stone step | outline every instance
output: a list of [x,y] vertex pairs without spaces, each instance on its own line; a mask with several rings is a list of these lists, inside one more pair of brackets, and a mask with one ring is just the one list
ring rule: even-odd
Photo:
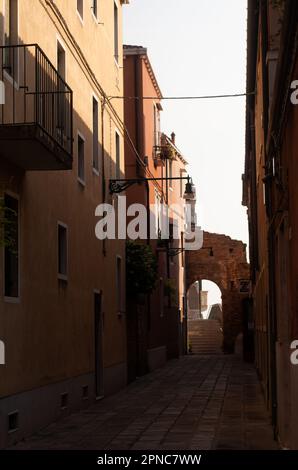
[[223,338],[221,326],[217,320],[196,320],[188,322],[188,339],[191,346],[191,352],[194,354],[222,354],[222,342]]

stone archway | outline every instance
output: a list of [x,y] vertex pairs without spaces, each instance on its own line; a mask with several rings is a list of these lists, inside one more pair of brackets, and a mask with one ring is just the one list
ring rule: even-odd
[[233,353],[235,344],[236,337],[243,331],[243,300],[249,296],[248,287],[248,283],[250,276],[250,272],[246,257],[246,246],[243,242],[232,239],[226,235],[204,232],[204,243],[202,249],[195,251],[186,251],[186,274],[187,290],[195,281],[207,279],[217,284],[222,293],[223,327],[223,350],[227,353]]

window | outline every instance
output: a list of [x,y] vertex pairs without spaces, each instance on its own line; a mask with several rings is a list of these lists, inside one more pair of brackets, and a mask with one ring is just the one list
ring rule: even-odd
[[173,242],[174,234],[174,225],[172,221],[170,222],[169,223],[169,240],[171,244]]
[[[5,9],[4,32],[4,45],[9,46],[18,45],[18,0],[5,0]],[[18,48],[5,48],[4,66],[6,71],[14,78],[17,76],[18,56]]]
[[[172,178],[173,176],[173,161],[171,160],[169,160],[169,178]],[[169,180],[169,187],[172,188],[173,186],[173,180]]]
[[92,8],[94,16],[97,18],[98,14],[98,1],[96,0],[92,0]]
[[83,18],[83,10],[84,4],[83,0],[77,0],[77,11],[81,18],[82,20]]
[[15,298],[19,298],[19,203],[17,199],[5,193],[4,200],[4,243],[5,247],[4,252],[5,262],[4,260],[5,270],[4,282],[5,284],[4,289],[5,293],[5,297]]
[[78,136],[77,146],[78,158],[78,179],[81,183],[85,183],[85,143],[83,138],[79,135]]
[[156,189],[155,191],[155,222],[156,234],[159,239],[161,236],[161,199]]
[[83,400],[87,400],[89,396],[89,389],[88,385],[84,385],[82,388],[82,398]]
[[67,256],[67,228],[64,224],[58,223],[58,274],[60,278],[65,279],[66,279],[67,275],[67,261],[68,263]]
[[116,4],[114,2],[114,55],[115,59],[117,62],[118,64],[119,56],[119,25],[118,12],[118,8]]
[[121,175],[120,172],[120,137],[117,131],[116,130],[115,137],[115,148],[116,166],[116,178],[119,179]]
[[[65,124],[66,115],[65,115],[67,107],[66,105],[65,96],[63,92],[65,91],[65,86],[64,82],[66,75],[66,58],[65,51],[62,45],[57,41],[57,67],[58,73],[61,78],[58,78],[57,89],[58,87],[57,104],[58,109],[57,124],[57,128],[56,130],[57,134],[57,138],[59,142],[61,141],[64,128]],[[45,121],[47,117],[47,113],[43,113],[44,116]]]
[[[183,198],[185,190],[185,180],[181,179],[180,180],[180,197]],[[185,176],[186,170],[184,169],[180,169],[180,178],[183,178]]]
[[61,396],[61,409],[66,409],[68,405],[68,393],[62,393]]
[[99,152],[98,133],[98,127],[99,121],[98,116],[99,118],[98,109],[98,104],[97,100],[93,97],[93,168],[98,171],[99,169]]
[[18,0],[5,0],[5,20],[4,29],[5,45],[7,46],[14,45],[18,44]]
[[14,412],[8,414],[8,432],[11,433],[17,431],[17,430],[19,426],[19,413],[18,411],[14,411]]
[[116,275],[116,286],[117,306],[117,312],[120,313],[122,312],[122,259],[118,256],[117,255]]
[[153,108],[154,116],[154,146],[158,146],[159,144],[159,135],[160,125],[159,112],[155,103]]
[[65,51],[61,44],[58,41],[57,46],[57,69],[60,76],[63,80],[65,80],[66,74],[66,68]]

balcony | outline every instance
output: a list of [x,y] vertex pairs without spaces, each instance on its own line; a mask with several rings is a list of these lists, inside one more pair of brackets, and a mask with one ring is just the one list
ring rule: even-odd
[[72,163],[73,137],[72,139],[73,112],[72,91],[37,44],[32,45],[0,46],[0,78],[4,84],[5,90],[5,103],[0,106],[0,156],[23,170],[71,170]]

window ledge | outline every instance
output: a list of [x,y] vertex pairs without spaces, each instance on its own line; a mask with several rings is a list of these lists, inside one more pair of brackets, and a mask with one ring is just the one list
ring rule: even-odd
[[15,433],[19,430],[18,426],[17,428],[12,429],[8,431],[8,433],[9,435]]
[[15,304],[20,304],[21,300],[20,301],[20,297],[10,297],[4,296],[4,302]]
[[84,26],[84,21],[81,15],[77,9],[77,15],[80,21],[82,26]]
[[77,179],[79,184],[84,188],[85,188],[86,184],[86,182],[80,178],[78,177]]
[[96,16],[95,15],[93,11],[93,8],[92,11],[92,17],[94,21],[97,25],[103,25],[105,24],[100,22],[98,17]]
[[114,54],[114,61],[117,68],[120,69],[121,67],[119,63],[119,57],[118,55],[118,60]]

